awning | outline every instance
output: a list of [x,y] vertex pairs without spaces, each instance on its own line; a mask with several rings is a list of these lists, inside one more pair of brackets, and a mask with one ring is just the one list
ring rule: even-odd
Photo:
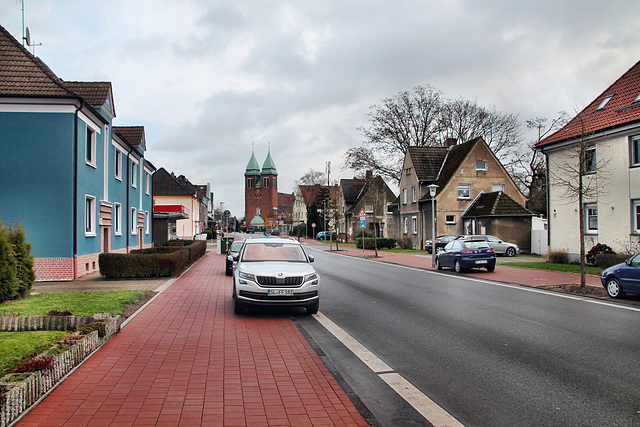
[[182,205],[153,205],[153,218],[160,219],[188,219],[190,213],[189,209]]

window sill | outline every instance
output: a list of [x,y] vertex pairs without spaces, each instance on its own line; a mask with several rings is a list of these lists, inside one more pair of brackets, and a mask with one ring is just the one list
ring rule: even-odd
[[85,164],[95,169],[97,169],[97,167],[95,163],[90,162],[86,160],[85,159]]
[[94,232],[85,232],[85,237],[96,237],[96,233]]

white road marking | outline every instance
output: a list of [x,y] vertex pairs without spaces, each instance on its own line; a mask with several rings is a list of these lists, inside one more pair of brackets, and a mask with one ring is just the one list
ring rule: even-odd
[[312,316],[341,342],[397,393],[415,409],[428,421],[436,427],[463,426],[460,422],[425,395],[408,381],[375,355],[336,324],[321,313]]

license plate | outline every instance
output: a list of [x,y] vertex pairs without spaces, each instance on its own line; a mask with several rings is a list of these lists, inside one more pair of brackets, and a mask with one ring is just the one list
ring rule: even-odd
[[478,260],[477,259],[476,264],[486,264],[487,262],[487,260]]
[[295,292],[291,289],[268,289],[267,294],[267,295],[272,296],[293,296]]

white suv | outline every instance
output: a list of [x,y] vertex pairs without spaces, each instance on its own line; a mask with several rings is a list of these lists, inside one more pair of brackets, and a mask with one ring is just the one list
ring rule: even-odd
[[259,238],[247,240],[239,255],[231,256],[232,261],[237,261],[233,276],[233,291],[234,313],[239,314],[243,313],[246,306],[301,306],[306,308],[308,314],[317,314],[319,306],[319,287],[320,279],[317,273],[310,263],[314,261],[313,257],[307,254],[300,243],[296,240],[283,238]]

